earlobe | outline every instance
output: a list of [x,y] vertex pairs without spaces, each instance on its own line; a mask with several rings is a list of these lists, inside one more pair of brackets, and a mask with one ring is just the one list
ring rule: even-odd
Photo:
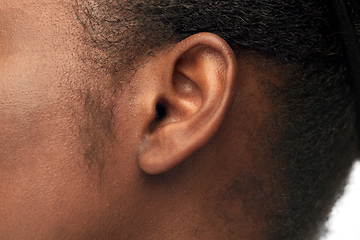
[[[220,126],[235,96],[235,83],[237,72],[237,64],[233,51],[225,41],[216,35],[209,33],[199,33],[188,38],[177,44],[165,54],[153,59],[152,66],[157,75],[153,84],[162,85],[152,92],[154,101],[149,102],[149,108],[156,112],[151,116],[156,116],[149,127],[149,131],[144,133],[144,137],[139,150],[138,161],[142,170],[149,174],[159,174],[167,171],[178,165],[194,152],[206,144],[214,135]],[[153,86],[148,89],[155,89]]]

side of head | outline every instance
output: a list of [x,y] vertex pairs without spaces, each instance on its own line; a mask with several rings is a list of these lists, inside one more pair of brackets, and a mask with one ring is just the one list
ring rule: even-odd
[[311,1],[282,2],[246,1],[116,1],[84,0],[59,2],[46,0],[39,2],[6,1],[0,4],[0,30],[1,52],[0,73],[3,92],[0,98],[1,105],[0,192],[0,236],[63,239],[75,237],[79,239],[166,239],[170,238],[191,239],[308,239],[315,238],[342,188],[356,153],[354,102],[341,49],[335,34],[337,27],[326,19],[331,11],[322,3]]
[[[243,159],[264,159],[259,165],[264,165],[270,172],[277,171],[277,180],[271,180],[283,189],[272,196],[279,204],[277,211],[267,214],[272,216],[280,222],[269,228],[274,234],[274,239],[289,238],[309,239],[317,237],[330,210],[345,184],[347,175],[356,155],[356,142],[354,106],[354,98],[345,63],[346,59],[337,33],[339,32],[332,8],[326,1],[296,1],[292,3],[255,1],[223,1],[211,4],[205,1],[190,2],[164,1],[154,4],[128,2],[117,9],[116,5],[99,3],[97,6],[106,14],[83,18],[95,26],[105,22],[103,16],[109,13],[113,16],[119,16],[119,22],[126,22],[135,26],[125,39],[134,44],[124,44],[122,36],[111,30],[105,38],[121,40],[110,44],[97,38],[97,29],[86,29],[101,48],[105,46],[110,49],[122,49],[122,46],[132,46],[131,53],[141,52],[145,55],[155,52],[163,46],[175,44],[192,35],[201,32],[211,32],[221,37],[230,45],[238,60],[238,82],[244,83],[245,69],[256,69],[252,74],[263,72],[257,79],[257,85],[250,91],[239,84],[237,90],[237,96],[232,108],[248,114],[247,119],[257,123],[253,129],[248,125],[242,129],[248,129],[248,151],[254,154]],[[246,107],[254,100],[248,97],[262,98],[260,105],[267,107],[247,110],[236,104],[245,91],[254,93],[255,87],[258,92],[254,94],[240,100]],[[106,27],[113,30],[118,29],[118,24],[110,24]],[[239,123],[244,118],[237,116]],[[143,37],[137,39],[137,33]],[[121,17],[125,11],[126,18]],[[117,57],[109,53],[109,57]],[[128,54],[133,57],[138,54]],[[232,126],[236,129],[242,126]]]

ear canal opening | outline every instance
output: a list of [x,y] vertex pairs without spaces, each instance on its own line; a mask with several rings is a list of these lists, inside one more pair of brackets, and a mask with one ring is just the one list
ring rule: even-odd
[[156,114],[154,120],[154,122],[158,122],[165,118],[165,117],[167,113],[165,106],[159,103],[156,106]]
[[157,127],[159,122],[160,122],[166,117],[167,113],[166,107],[163,104],[159,103],[158,103],[155,108],[155,116],[150,126],[150,132],[154,132]]

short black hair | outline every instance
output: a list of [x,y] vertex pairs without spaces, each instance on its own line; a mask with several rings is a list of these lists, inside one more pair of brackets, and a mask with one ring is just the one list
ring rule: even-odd
[[285,193],[278,199],[279,206],[274,215],[277,223],[268,234],[270,239],[313,239],[317,237],[332,207],[342,190],[357,153],[357,138],[355,130],[354,94],[352,90],[341,44],[338,35],[338,26],[333,20],[333,10],[327,5],[329,1],[301,0],[225,0],[221,1],[203,0],[124,0],[87,0],[76,5],[79,18],[83,24],[92,42],[101,47],[107,54],[102,61],[108,65],[116,72],[125,68],[135,69],[141,56],[150,56],[156,51],[170,44],[176,43],[196,33],[203,32],[210,32],[218,35],[228,42],[236,54],[245,53],[258,53],[283,66],[285,81],[270,87],[267,92],[277,111],[269,120],[278,138],[271,145],[271,160],[280,164],[279,175]]

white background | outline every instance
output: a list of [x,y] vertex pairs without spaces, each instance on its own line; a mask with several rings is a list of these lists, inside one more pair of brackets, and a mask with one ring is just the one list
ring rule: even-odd
[[360,240],[360,161],[357,161],[352,172],[350,176],[349,183],[345,189],[345,193],[342,198],[338,201],[331,214],[330,220],[327,224],[329,230],[328,234],[319,240]]

